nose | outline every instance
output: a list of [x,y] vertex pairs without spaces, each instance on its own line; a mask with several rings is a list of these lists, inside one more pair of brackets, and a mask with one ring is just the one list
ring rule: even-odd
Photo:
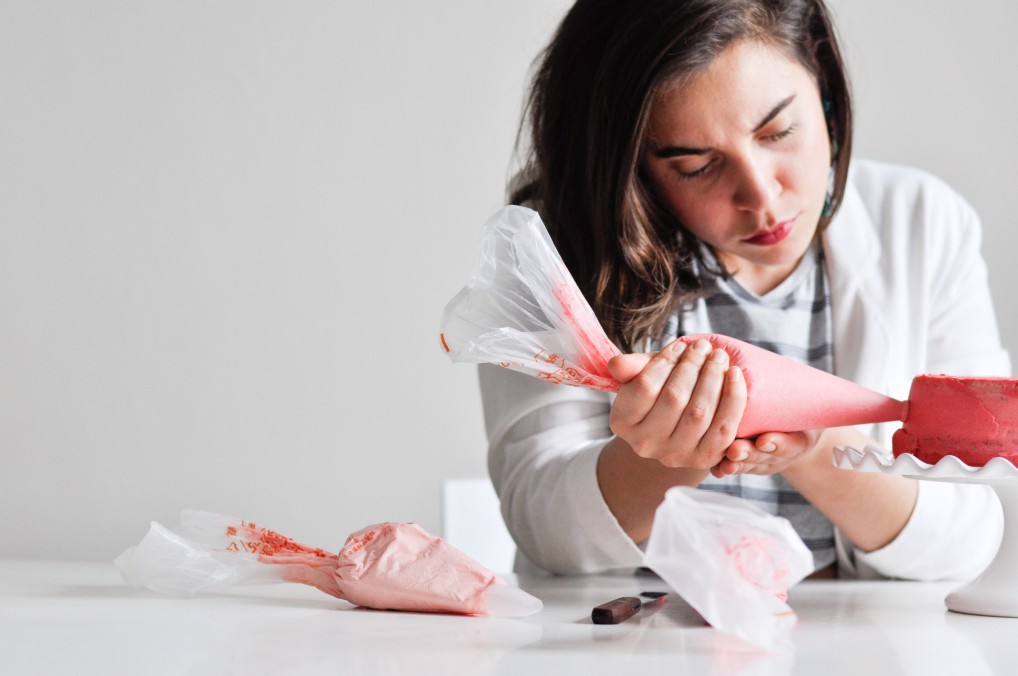
[[777,177],[773,167],[767,163],[758,159],[748,158],[739,164],[734,192],[733,201],[738,208],[749,211],[763,211],[769,208],[781,191],[781,184]]

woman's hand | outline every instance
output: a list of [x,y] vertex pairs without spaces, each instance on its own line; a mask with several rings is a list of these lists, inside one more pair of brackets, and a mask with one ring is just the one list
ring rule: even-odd
[[747,401],[746,385],[740,369],[729,365],[728,355],[722,350],[715,350],[708,341],[701,339],[690,346],[680,340],[673,341],[657,354],[620,355],[609,362],[609,370],[622,384],[611,411],[610,424],[612,431],[629,445],[637,455],[658,460],[665,467],[684,467],[705,470],[717,465],[735,440],[735,434]]
[[817,447],[821,436],[821,429],[790,433],[778,433],[772,432],[759,435],[755,440],[745,439],[737,439],[727,449],[725,455],[717,465],[711,468],[711,473],[718,478],[734,474],[749,474],[768,475],[782,472],[806,456]]

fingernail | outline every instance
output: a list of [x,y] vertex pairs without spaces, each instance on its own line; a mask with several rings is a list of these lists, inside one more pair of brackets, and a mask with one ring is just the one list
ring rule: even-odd
[[730,382],[737,382],[741,380],[742,376],[741,369],[737,366],[732,366],[728,369],[727,376]]
[[709,357],[710,361],[717,363],[723,363],[727,362],[728,358],[727,353],[723,350],[714,350]]
[[698,353],[704,355],[708,354],[713,348],[710,342],[704,339],[699,339],[693,344],[692,349]]
[[680,340],[676,340],[669,346],[669,350],[676,355],[680,355],[686,350],[687,344]]
[[776,446],[773,442],[769,442],[764,445],[757,448],[763,452],[770,453],[776,450]]

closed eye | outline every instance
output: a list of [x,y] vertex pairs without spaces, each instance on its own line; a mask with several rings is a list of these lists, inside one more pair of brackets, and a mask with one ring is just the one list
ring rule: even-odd
[[713,166],[715,162],[711,161],[699,169],[691,172],[678,172],[678,179],[685,180],[694,179],[704,174],[709,168]]
[[794,123],[785,129],[775,134],[765,137],[766,141],[774,142],[779,141],[787,137],[793,133],[796,129],[796,125]]

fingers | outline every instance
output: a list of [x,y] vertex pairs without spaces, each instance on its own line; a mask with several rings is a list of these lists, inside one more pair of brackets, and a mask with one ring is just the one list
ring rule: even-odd
[[[767,454],[775,453],[778,449],[778,442],[781,441],[781,437],[786,436],[782,434],[766,433],[757,437],[755,447],[757,451]],[[787,449],[788,444],[782,444],[783,447]]]
[[625,424],[635,425],[644,423],[645,419],[657,402],[663,386],[687,350],[686,344],[680,341],[674,341],[659,352],[648,356],[648,361],[641,371],[621,387],[612,412],[612,419]]
[[[639,456],[658,459],[664,466],[709,469],[720,461],[726,449],[734,440],[746,403],[746,386],[740,370],[730,366],[727,352],[715,350],[709,341],[701,339],[691,344],[677,339],[655,354],[617,356],[609,364],[612,373],[622,384],[612,409],[610,423],[613,432],[627,441]],[[629,377],[642,364],[639,372]]]
[[[693,384],[692,392],[688,388],[689,378],[687,374],[682,372],[682,363],[678,366],[662,392],[662,397],[668,397],[680,406],[681,415],[671,431],[674,439],[693,440],[700,451],[706,455],[711,455],[712,450],[722,451],[730,443],[731,439],[722,444],[704,443],[705,437],[712,425],[721,400],[726,371],[729,363],[727,354],[722,350],[714,350],[706,353],[700,352],[697,359],[689,359],[689,367],[698,369],[697,377]],[[718,459],[712,458],[711,466]],[[698,345],[694,345],[695,352]]]
[[737,440],[729,446],[723,459],[712,468],[712,474],[717,477],[733,474],[773,474],[782,472],[809,452],[815,446],[819,433],[814,431],[789,433],[767,433],[759,436],[755,441]]
[[623,384],[627,383],[642,371],[654,355],[650,353],[633,353],[629,354],[617,355],[608,361],[608,368],[610,375]]
[[[687,419],[687,429],[696,436],[688,436],[683,438],[698,440],[709,425],[720,395],[720,386],[723,376],[717,363],[709,360],[712,350],[710,343],[704,340],[699,340],[687,348],[676,347],[675,350],[681,352],[681,357],[662,381],[655,404],[647,413],[644,422],[651,428],[660,430],[663,436],[676,436],[677,424]],[[723,358],[727,367],[727,355],[722,351],[717,351]]]
[[741,473],[741,463],[731,461],[731,460],[724,456],[721,461],[710,469],[710,473],[716,478],[720,479],[727,476]]
[[799,432],[783,433],[771,432],[760,435],[755,441],[754,450],[758,455],[751,461],[766,462],[771,458],[781,458],[789,460],[797,458],[811,449],[815,444],[816,434],[812,432]]
[[711,468],[712,475],[718,478],[728,475],[741,473],[744,464],[751,456],[755,451],[752,440],[746,439],[735,439],[727,448],[722,459],[716,465]]
[[713,450],[718,448],[725,449],[730,447],[736,440],[736,436],[748,399],[748,393],[745,381],[741,369],[737,366],[730,366],[723,375],[723,385],[720,399],[709,428],[704,435],[701,443]]

